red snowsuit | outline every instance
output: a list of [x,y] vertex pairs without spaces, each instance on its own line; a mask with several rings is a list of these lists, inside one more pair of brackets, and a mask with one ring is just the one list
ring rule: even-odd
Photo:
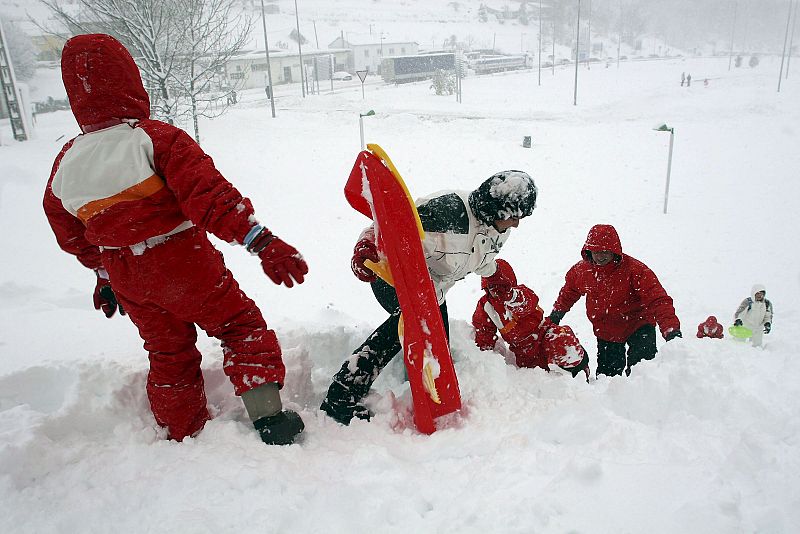
[[518,285],[514,272],[510,265],[503,260],[497,260],[497,270],[493,276],[482,278],[482,287],[487,293],[480,298],[472,318],[477,346],[483,350],[493,350],[497,337],[498,331],[516,357],[516,364],[520,367],[540,367],[547,370],[550,363],[558,365],[563,368],[569,370],[579,366],[587,355],[570,327],[554,325],[549,319],[545,319],[536,294],[524,285]]
[[209,417],[200,366],[202,356],[197,349],[195,324],[223,342],[224,370],[239,395],[269,381],[282,384],[285,371],[276,334],[268,328],[256,304],[244,294],[205,234],[207,230],[226,242],[241,244],[255,223],[252,205],[218,172],[209,156],[181,129],[149,118],[150,105],[137,68],[126,48],[107,35],[82,35],[67,41],[62,56],[62,75],[72,109],[83,133],[67,143],[56,158],[44,197],[44,208],[59,245],[89,269],[106,269],[115,295],[139,330],[151,362],[146,391],[157,423],[168,428],[171,439],[180,440],[199,431]]
[[[586,313],[593,326],[594,333],[598,339],[619,343],[625,342],[636,330],[645,325],[659,325],[663,337],[681,327],[675,312],[672,299],[666,292],[653,272],[642,262],[623,253],[619,237],[612,225],[595,225],[590,231],[582,250],[583,259],[574,265],[565,275],[565,282],[553,306],[553,312],[568,312],[581,296],[586,295]],[[615,260],[603,266],[592,263],[589,251],[611,251],[617,256]]]
[[706,321],[698,325],[697,337],[701,338],[705,337],[721,339],[724,337],[724,328],[717,320],[715,316],[709,316]]

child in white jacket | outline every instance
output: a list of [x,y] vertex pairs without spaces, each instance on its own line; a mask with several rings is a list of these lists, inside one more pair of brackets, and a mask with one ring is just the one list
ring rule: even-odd
[[771,303],[766,297],[766,290],[764,285],[760,284],[755,284],[751,290],[751,296],[743,300],[739,306],[735,314],[735,326],[741,326],[742,325],[753,331],[751,341],[753,346],[761,346],[762,342],[763,334],[769,334],[771,330],[771,324],[773,316],[773,308]]

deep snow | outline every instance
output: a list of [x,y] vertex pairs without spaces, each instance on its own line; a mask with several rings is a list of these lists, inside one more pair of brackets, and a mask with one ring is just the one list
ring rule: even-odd
[[[91,307],[93,275],[57,248],[41,209],[42,190],[61,143],[78,131],[68,111],[40,116],[34,141],[0,146],[0,325],[0,531],[5,532],[705,532],[797,532],[800,527],[800,472],[798,321],[800,278],[797,250],[800,90],[793,76],[776,92],[778,63],[765,58],[757,69],[727,71],[727,58],[628,63],[580,70],[578,106],[572,106],[572,69],[546,70],[539,88],[535,71],[465,79],[463,104],[433,94],[426,83],[403,86],[368,86],[365,101],[358,85],[303,99],[289,87],[279,93],[276,120],[260,92],[248,93],[228,115],[202,123],[203,145],[226,176],[254,201],[260,221],[301,250],[311,266],[306,284],[292,289],[274,286],[244,251],[218,242],[236,276],[280,335],[289,372],[284,399],[301,412],[308,428],[302,444],[279,448],[262,445],[222,372],[219,343],[201,337],[209,401],[215,417],[198,437],[179,444],[161,440],[143,394],[147,360],[134,328],[126,318],[105,319]],[[625,251],[649,264],[674,298],[685,338],[660,346],[656,360],[636,366],[630,379],[574,380],[560,371],[519,370],[473,346],[468,321],[479,295],[479,278],[470,276],[448,294],[455,358],[465,409],[431,437],[411,429],[401,361],[395,360],[376,384],[374,421],[341,427],[316,410],[332,375],[347,355],[385,316],[367,288],[349,273],[349,253],[366,219],[348,207],[341,192],[359,147],[358,113],[370,109],[378,114],[365,119],[367,139],[385,147],[416,197],[447,188],[471,189],[499,169],[521,169],[532,173],[541,191],[536,211],[514,231],[501,255],[513,265],[520,280],[538,292],[547,313],[592,224],[615,224]],[[762,350],[733,341],[694,338],[697,324],[713,313],[726,325],[754,282],[764,283],[775,306],[774,328]],[[651,129],[664,120],[676,130],[669,213],[662,214],[668,135]],[[595,344],[581,300],[565,318],[594,357]],[[692,88],[678,86],[683,70],[693,75]],[[532,149],[521,148],[523,135],[533,136]]]

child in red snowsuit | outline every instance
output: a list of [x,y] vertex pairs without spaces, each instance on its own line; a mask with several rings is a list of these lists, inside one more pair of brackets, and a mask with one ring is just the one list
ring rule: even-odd
[[709,316],[706,321],[698,325],[697,337],[701,338],[705,337],[721,339],[724,337],[724,328],[717,320],[715,316]]
[[297,413],[281,410],[279,390],[283,383],[285,370],[276,333],[268,328],[257,305],[242,292],[220,255],[207,238],[207,231],[227,242],[241,245],[260,257],[264,271],[277,284],[302,283],[308,267],[299,252],[257,223],[252,206],[216,169],[210,157],[188,135],[177,127],[149,118],[150,104],[136,64],[124,46],[107,34],[78,35],[65,43],[61,63],[62,75],[72,110],[83,133],[68,142],[57,156],[45,191],[44,209],[60,247],[98,274],[93,303],[109,317],[124,309],[138,329],[151,359],[146,390],[156,422],[167,429],[170,438],[179,441],[200,431],[210,416],[206,406],[200,353],[196,347],[196,325],[223,342],[223,368],[266,444],[290,444],[304,427]]
[[544,317],[543,311],[538,304],[538,296],[525,285],[518,284],[513,269],[505,260],[497,259],[497,271],[492,276],[483,278],[481,284],[485,293],[480,299],[472,318],[476,345],[482,350],[494,350],[498,331],[516,357],[516,364],[520,367],[539,367],[548,371],[548,364],[555,364],[570,372],[574,378],[582,370],[589,377],[588,355],[569,326],[556,325]]

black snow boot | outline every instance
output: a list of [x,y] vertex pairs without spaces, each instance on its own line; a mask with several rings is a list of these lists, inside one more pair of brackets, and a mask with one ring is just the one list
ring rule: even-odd
[[258,430],[261,438],[263,442],[269,445],[288,445],[293,443],[302,432],[304,428],[304,424],[301,418],[295,411],[285,410],[274,415],[263,417],[253,422],[254,427]]
[[[332,418],[341,424],[348,425],[353,418],[369,421],[372,415],[370,411],[362,404],[356,400],[356,397],[351,390],[337,381],[334,381],[329,388],[328,394],[322,403],[320,409]],[[359,399],[364,395],[359,395]]]

